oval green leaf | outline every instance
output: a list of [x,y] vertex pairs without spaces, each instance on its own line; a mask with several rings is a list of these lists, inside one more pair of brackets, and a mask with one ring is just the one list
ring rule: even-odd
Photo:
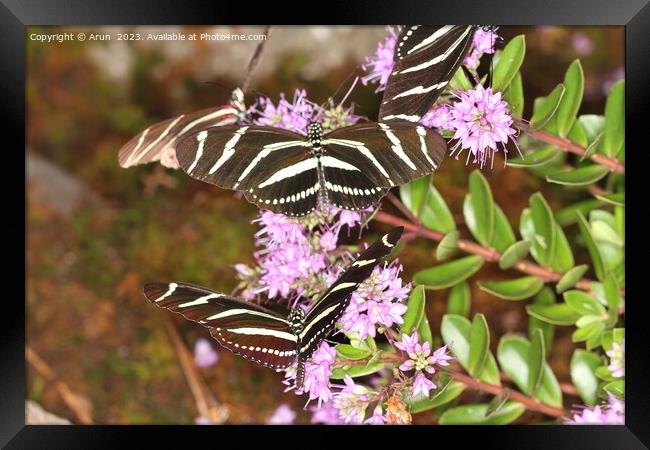
[[528,153],[522,158],[516,158],[508,159],[507,165],[513,167],[523,167],[521,168],[530,167],[541,166],[550,162],[557,156],[559,151],[556,147],[549,146],[545,148]]
[[424,287],[420,285],[415,287],[410,293],[407,304],[407,310],[403,317],[404,322],[401,327],[401,333],[407,334],[409,335],[413,333],[413,329],[417,330],[425,313],[425,301],[426,299]]
[[450,289],[447,302],[447,313],[468,317],[471,305],[471,291],[468,282],[462,282],[455,285]]
[[535,112],[530,120],[530,125],[531,129],[538,129],[543,128],[556,112],[565,91],[564,84],[558,84],[544,100]]
[[443,260],[454,254],[458,248],[458,242],[460,233],[456,230],[453,230],[445,235],[441,241],[440,241],[436,250],[436,258],[439,260]]
[[537,318],[545,322],[555,325],[572,325],[579,319],[580,315],[576,313],[573,309],[566,304],[561,303],[559,304],[548,305],[536,304],[526,306],[527,313],[532,316]]
[[581,186],[593,184],[609,174],[609,171],[605,168],[599,165],[592,165],[571,170],[553,173],[546,176],[547,181],[553,183],[571,186]]
[[529,353],[529,358],[528,362],[529,366],[529,371],[527,388],[531,395],[535,396],[537,394],[541,381],[543,365],[546,358],[546,352],[543,333],[538,329],[533,332],[531,339],[531,343]]
[[490,246],[500,252],[505,251],[508,247],[514,243],[516,239],[511,224],[503,211],[495,202],[494,206],[495,212],[495,225],[494,232]]
[[625,80],[620,80],[614,84],[606,100],[605,113],[605,129],[602,149],[605,154],[609,156],[614,156],[618,154],[623,147],[625,136]]
[[[422,398],[414,399],[410,404],[412,414],[418,413],[424,411],[449,403],[460,395],[465,389],[465,385],[455,380],[449,383],[441,392],[436,393],[437,389],[431,393],[432,397],[430,399]],[[441,385],[436,380],[436,384]]]
[[433,337],[430,325],[427,317],[425,312],[422,318],[417,330],[421,342],[428,342],[433,348],[434,342]]
[[516,242],[506,249],[502,255],[499,261],[499,267],[504,270],[512,267],[518,262],[527,256],[531,246],[532,245],[530,241],[522,241]]
[[584,264],[574,267],[565,273],[561,278],[557,284],[556,289],[556,293],[561,293],[573,287],[582,277],[588,269],[588,265]]
[[606,278],[606,273],[605,268],[601,254],[595,242],[589,225],[582,213],[577,211],[578,224],[583,238],[585,242],[593,264],[594,270],[598,279],[602,281]]
[[360,349],[348,344],[338,344],[335,348],[338,354],[342,357],[346,359],[353,360],[359,360],[367,358],[371,356],[372,352],[366,349]]
[[573,125],[582,102],[584,87],[584,76],[582,67],[580,62],[577,58],[571,64],[567,70],[564,80],[565,91],[556,113],[556,120],[558,128],[558,134],[562,137],[566,137]]
[[533,296],[539,292],[544,286],[544,282],[535,276],[528,276],[504,281],[482,281],[478,282],[479,287],[484,291],[503,299],[508,300],[522,300]]
[[518,71],[509,86],[504,95],[504,99],[507,101],[511,115],[515,117],[521,117],[523,113],[524,105],[523,85],[521,73]]
[[574,311],[580,315],[596,315],[601,316],[605,314],[605,308],[595,299],[583,291],[577,290],[572,290],[564,293],[563,296],[565,301]]
[[452,286],[465,280],[470,277],[480,269],[484,262],[483,257],[476,255],[472,255],[447,263],[426,269],[416,273],[413,278],[415,283],[424,285],[427,289],[440,289]]
[[493,80],[493,90],[496,92],[505,90],[517,74],[524,59],[525,53],[525,35],[518,35],[511,40],[505,47],[501,53],[498,61],[494,69]]
[[599,384],[598,378],[596,375],[596,369],[603,363],[597,354],[580,349],[576,349],[572,356],[570,365],[571,379],[578,392],[587,406],[594,406],[596,403]]
[[333,369],[332,372],[331,379],[343,379],[347,375],[353,378],[358,377],[369,375],[379,371],[383,368],[386,367],[386,363],[375,363],[367,365],[354,365],[346,367],[338,367]]
[[495,219],[494,202],[491,190],[487,181],[479,170],[474,170],[469,177],[469,194],[466,198],[464,204],[464,214],[468,227],[476,239],[483,245],[490,245],[494,231]]
[[[497,358],[501,367],[522,391],[529,395],[532,395],[528,389],[530,351],[531,343],[525,339],[515,336],[504,336],[500,342],[497,351]],[[542,377],[540,384],[536,397],[545,404],[558,407],[562,407],[562,394],[557,379],[546,362],[543,362]]]
[[489,406],[488,404],[473,404],[458,406],[449,409],[442,414],[439,420],[440,425],[460,425],[464,424],[469,425],[504,425],[513,422],[525,412],[525,406],[521,403],[509,401],[505,403],[500,409],[488,417],[486,417]]
[[476,314],[472,322],[470,333],[470,351],[468,365],[468,371],[471,375],[476,376],[483,370],[489,350],[490,337],[487,322],[483,314]]

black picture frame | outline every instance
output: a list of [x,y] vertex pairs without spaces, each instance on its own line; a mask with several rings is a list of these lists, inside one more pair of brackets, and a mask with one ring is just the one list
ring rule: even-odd
[[[287,7],[274,3],[252,5],[243,9],[241,2],[225,2],[120,0],[95,2],[79,0],[0,0],[1,55],[0,74],[1,110],[8,140],[3,153],[4,180],[8,188],[3,199],[6,215],[4,241],[17,242],[12,232],[20,229],[21,216],[16,213],[21,206],[26,209],[25,190],[22,198],[15,193],[26,188],[21,170],[25,161],[18,148],[25,146],[25,103],[26,25],[91,25],[253,23],[267,22],[373,24],[396,23],[462,23],[590,25],[624,25],[626,38],[626,138],[633,163],[626,166],[633,172],[644,170],[637,160],[647,145],[643,121],[647,120],[650,26],[650,6],[646,0],[629,0],[622,2],[599,0],[494,1],[477,4],[457,0],[450,2],[417,2],[329,1],[319,6],[298,4]],[[298,435],[313,439],[318,432],[331,433],[334,427],[255,427],[252,433],[238,434],[238,427],[96,426],[45,426],[25,425],[26,368],[25,357],[25,310],[21,305],[18,284],[5,273],[3,302],[2,353],[0,376],[0,444],[12,449],[33,448],[114,448],[119,445],[133,446],[143,438],[151,445],[195,447],[197,437],[211,440],[214,446],[229,433],[238,440],[275,434],[284,445],[300,445]],[[435,446],[443,437],[465,445],[471,440],[485,448],[608,448],[648,448],[650,437],[647,415],[650,411],[650,384],[647,379],[650,351],[641,306],[646,300],[639,281],[633,274],[627,281],[627,315],[626,426],[559,426],[459,427],[437,427],[434,433],[422,427],[365,427],[335,428],[340,433],[360,432],[413,439],[413,433],[425,433],[423,446],[429,438]],[[640,229],[644,221],[627,219],[626,235],[634,242],[643,242]],[[628,202],[643,203],[644,188],[628,189]],[[4,254],[5,268],[25,272],[25,265],[16,264],[14,257]],[[634,245],[627,254],[627,268],[634,273],[634,257],[642,251]],[[287,19],[286,10],[305,11],[300,19]],[[633,184],[641,178],[632,174],[630,179]],[[280,438],[291,433],[291,441]],[[22,218],[26,227],[26,211]]]

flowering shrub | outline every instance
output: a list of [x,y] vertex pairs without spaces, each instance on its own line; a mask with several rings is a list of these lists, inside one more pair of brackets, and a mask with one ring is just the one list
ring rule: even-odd
[[[624,313],[624,131],[623,114],[624,80],[612,85],[603,115],[578,115],[583,95],[584,78],[579,59],[570,64],[564,79],[546,97],[535,99],[531,118],[523,119],[524,101],[520,68],[524,61],[525,39],[518,35],[499,50],[494,49],[498,38],[493,30],[479,29],[464,63],[473,79],[460,70],[421,123],[442,133],[449,141],[450,155],[457,157],[467,149],[467,160],[483,168],[501,152],[507,166],[531,171],[556,188],[584,186],[594,198],[555,212],[540,192],[534,193],[520,215],[518,238],[505,214],[494,199],[489,181],[476,169],[471,175],[461,213],[470,236],[463,238],[447,203],[426,176],[400,188],[399,199],[392,198],[403,218],[381,211],[352,212],[333,208],[302,218],[292,218],[268,211],[259,211],[254,265],[236,264],[239,296],[251,301],[276,303],[308,309],[353,259],[359,248],[342,245],[341,240],[363,230],[369,221],[404,226],[408,235],[438,241],[436,256],[440,263],[415,273],[411,282],[403,279],[403,267],[396,258],[377,268],[353,295],[330,340],[325,340],[306,363],[304,386],[298,391],[294,388],[295,366],[284,370],[286,391],[305,396],[312,423],[341,424],[409,424],[413,415],[436,409],[439,424],[507,424],[515,421],[527,410],[564,423],[624,423],[625,343],[621,317]],[[359,122],[360,118],[342,104],[320,106],[309,100],[306,91],[297,89],[291,102],[282,94],[278,103],[261,97],[248,112],[247,123],[279,127],[304,133],[309,122],[318,119],[329,130]],[[479,312],[470,317],[471,303],[469,281],[485,264],[498,264],[507,279],[477,281],[478,287],[498,300],[525,301],[529,324],[525,333],[500,335],[496,345],[490,346],[491,331],[486,317]],[[376,83],[376,93],[385,90],[398,30],[389,26],[388,35],[363,65],[362,84]],[[548,363],[556,327],[571,327],[573,343],[569,380],[559,381]],[[425,310],[426,290],[449,289],[447,308],[438,331],[431,328]],[[477,70],[482,55],[494,53],[492,86],[482,85]],[[494,396],[486,403],[468,404],[461,395],[471,388]],[[285,407],[274,414],[269,423],[291,423],[296,416]],[[591,263],[576,265],[573,251],[582,247]],[[469,254],[445,261],[460,251]],[[584,277],[590,270],[596,280]],[[510,149],[518,153],[506,159]]]

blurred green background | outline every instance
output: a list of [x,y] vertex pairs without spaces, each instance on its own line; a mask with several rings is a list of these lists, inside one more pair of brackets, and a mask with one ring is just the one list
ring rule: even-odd
[[[28,397],[59,416],[78,423],[84,414],[94,423],[191,423],[200,414],[161,311],[151,306],[142,295],[142,283],[157,280],[176,280],[200,284],[229,293],[237,284],[232,264],[252,262],[255,207],[225,191],[190,179],[184,173],[153,164],[123,170],[117,163],[117,150],[130,138],[153,123],[189,111],[225,103],[239,81],[258,42],[253,41],[133,42],[116,40],[118,32],[263,33],[263,27],[29,27],[27,34],[28,60],[27,101],[28,246],[27,251],[27,344],[35,356],[28,365]],[[306,88],[311,100],[322,103],[340,87],[386,34],[383,27],[274,27],[252,81],[253,90],[276,99],[281,91],[292,97],[294,88]],[[624,76],[624,29],[620,27],[502,27],[498,32],[506,41],[518,34],[526,34],[527,54],[522,70],[526,107],[524,117],[529,117],[533,98],[546,94],[560,81],[570,61],[580,57],[585,71],[585,99],[580,113],[602,113],[605,96],[614,80]],[[309,414],[302,411],[304,399],[283,392],[282,375],[253,365],[215,345],[221,360],[213,367],[195,370],[217,403],[229,409],[228,423],[264,423],[280,403],[287,403],[299,413],[297,422],[309,422]],[[484,171],[496,198],[514,225],[532,192],[541,190],[554,209],[588,196],[581,189],[568,194],[524,170],[497,165]],[[525,330],[527,317],[521,303],[500,301],[473,287],[473,312],[484,312],[495,335]],[[433,180],[460,223],[468,169],[463,162],[448,158]],[[418,239],[401,254],[407,280],[433,258],[434,244]],[[29,40],[30,33],[110,33],[112,41],[46,43]],[[567,379],[572,343],[560,330],[549,360],[561,381]],[[356,113],[375,120],[380,98],[371,87],[358,84],[352,97]],[[173,317],[185,347],[191,352],[197,337],[210,337],[205,329]],[[434,331],[438,331],[447,291],[429,293],[427,312]],[[482,278],[503,277],[504,273],[488,265]],[[60,381],[72,392],[67,398]],[[427,423],[427,419],[415,417],[415,422]]]

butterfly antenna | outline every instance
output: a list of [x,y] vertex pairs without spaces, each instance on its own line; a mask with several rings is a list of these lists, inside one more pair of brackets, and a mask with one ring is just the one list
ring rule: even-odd
[[264,39],[259,42],[250,60],[242,81],[240,85],[241,90],[245,93],[247,93],[249,89],[252,75],[259,62],[260,58],[272,29],[271,25],[265,27],[264,32]]

